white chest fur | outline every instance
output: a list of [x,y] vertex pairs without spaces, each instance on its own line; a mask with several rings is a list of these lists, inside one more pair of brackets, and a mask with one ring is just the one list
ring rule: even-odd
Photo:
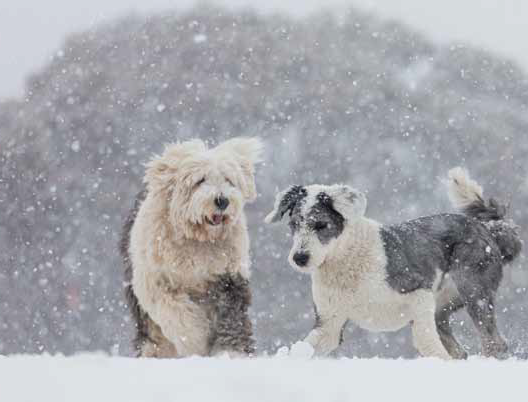
[[376,331],[390,331],[399,329],[407,324],[410,320],[409,308],[412,301],[412,295],[403,295],[390,288],[386,281],[386,272],[385,268],[387,261],[379,231],[379,225],[372,221],[364,220],[350,228],[343,242],[338,245],[339,251],[337,257],[327,259],[312,275],[312,288],[314,301],[320,314],[331,316],[343,316],[365,329]]
[[131,233],[131,239],[130,252],[134,267],[133,278],[134,287],[137,293],[141,292],[141,285],[151,283],[155,284],[162,278],[171,288],[184,290],[189,289],[199,290],[209,280],[215,275],[228,272],[235,273],[241,273],[245,278],[249,277],[249,245],[245,219],[243,214],[239,220],[231,229],[229,236],[216,242],[185,239],[178,235],[177,229],[171,228],[164,213],[150,212],[147,203],[154,201],[147,199],[139,212]]

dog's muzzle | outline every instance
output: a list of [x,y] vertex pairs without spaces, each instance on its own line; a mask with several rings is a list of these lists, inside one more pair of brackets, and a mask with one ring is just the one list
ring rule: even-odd
[[222,195],[221,195],[217,197],[216,197],[214,201],[216,207],[222,211],[225,211],[229,205],[229,199]]
[[216,226],[229,222],[229,216],[221,213],[216,213],[211,216],[211,218],[207,217],[204,218],[209,225]]
[[300,267],[304,267],[307,265],[310,258],[310,257],[309,253],[305,252],[296,252],[293,256],[293,261]]

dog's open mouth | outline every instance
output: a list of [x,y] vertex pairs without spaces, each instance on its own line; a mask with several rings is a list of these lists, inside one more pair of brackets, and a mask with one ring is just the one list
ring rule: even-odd
[[221,214],[213,214],[211,218],[210,218],[206,216],[205,219],[208,224],[213,226],[217,226],[228,222],[229,218],[227,215]]

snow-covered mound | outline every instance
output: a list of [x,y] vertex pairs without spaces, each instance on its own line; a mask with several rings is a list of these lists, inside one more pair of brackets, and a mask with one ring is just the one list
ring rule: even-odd
[[510,400],[524,396],[524,384],[528,363],[511,360],[502,362],[475,358],[465,362],[446,362],[434,359],[400,360],[363,359],[309,360],[302,358],[283,357],[242,360],[192,358],[179,360],[161,360],[118,358],[95,355],[85,355],[70,358],[43,356],[0,357],[0,401],[12,402],[52,401],[57,402],[152,402],[176,401],[181,402],[203,401],[212,402],[282,402],[336,402],[374,400],[436,401],[457,400],[495,400],[506,397]]

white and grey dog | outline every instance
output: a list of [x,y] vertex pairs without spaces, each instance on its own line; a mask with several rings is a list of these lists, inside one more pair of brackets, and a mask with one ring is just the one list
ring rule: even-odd
[[465,307],[481,336],[483,355],[501,357],[508,349],[497,328],[494,305],[494,296],[502,278],[504,264],[511,262],[521,251],[521,241],[515,227],[504,220],[505,208],[492,199],[484,201],[481,188],[461,167],[449,171],[448,190],[451,201],[462,214],[442,214],[420,218],[396,225],[386,226],[365,217],[367,202],[364,194],[346,185],[331,185],[292,186],[277,196],[274,209],[266,218],[267,223],[279,221],[285,214],[289,214],[293,243],[288,262],[297,270],[311,274],[313,298],[316,311],[316,325],[305,340],[313,346],[317,355],[327,355],[339,346],[345,324],[350,320],[365,329],[375,331],[395,331],[411,323],[414,344],[421,355],[445,358],[466,358],[466,353],[453,336],[449,323],[449,316],[456,310]]
[[248,317],[248,307],[250,302],[249,279],[249,243],[245,216],[243,210],[245,203],[255,200],[254,164],[260,159],[262,144],[257,138],[234,138],[210,150],[200,139],[167,146],[163,154],[155,157],[147,165],[145,179],[146,189],[138,196],[135,206],[125,224],[120,247],[125,264],[127,285],[126,290],[128,303],[133,313],[137,328],[135,344],[139,356],[147,357],[180,357],[192,355],[210,355],[225,351],[236,355],[252,353],[254,348],[251,323]]

